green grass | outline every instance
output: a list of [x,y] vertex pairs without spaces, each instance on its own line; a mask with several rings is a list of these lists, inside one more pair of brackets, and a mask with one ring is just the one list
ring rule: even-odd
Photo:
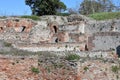
[[79,60],[80,58],[80,56],[76,54],[68,54],[70,55],[66,56],[66,59],[69,60]]
[[112,66],[111,68],[114,73],[118,73],[119,70],[120,72],[120,67],[116,66]]
[[105,12],[101,13],[97,13],[88,15],[88,17],[90,17],[96,20],[102,20],[113,19],[117,18],[115,19],[120,19],[120,12]]
[[86,67],[84,67],[84,70],[87,71],[89,69],[86,65]]
[[40,20],[40,17],[38,16],[33,15],[29,16],[28,15],[24,15],[20,17],[22,18],[26,18],[34,20]]
[[32,67],[31,70],[32,72],[38,74],[40,72],[38,68]]
[[13,45],[11,43],[5,42],[4,43],[5,47],[11,47]]
[[4,19],[8,17],[5,16],[0,16],[0,19]]

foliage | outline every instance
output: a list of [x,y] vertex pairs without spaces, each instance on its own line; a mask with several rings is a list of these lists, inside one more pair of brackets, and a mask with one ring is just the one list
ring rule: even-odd
[[92,14],[98,12],[96,13],[101,12],[110,12],[114,10],[114,4],[109,0],[84,0],[80,5],[79,11],[80,13],[85,15]]
[[102,4],[101,8],[101,12],[112,12],[115,8],[115,6],[111,0],[98,0],[99,3]]
[[118,73],[118,72],[120,69],[120,67],[116,66],[112,66],[112,70],[114,73]]
[[34,20],[39,20],[41,19],[37,16],[33,15],[32,16],[24,15],[25,16],[21,16],[21,18],[28,18]]
[[80,58],[80,56],[76,54],[71,54],[65,57],[67,58],[65,59],[70,60],[79,60]]
[[65,45],[65,48],[68,48],[68,45]]
[[4,43],[5,47],[11,47],[13,45],[11,43],[5,42]]
[[54,68],[62,68],[64,65],[65,64],[59,63],[55,63],[53,64]]
[[89,69],[86,65],[86,67],[84,67],[84,70],[87,71]]
[[37,74],[40,72],[38,68],[33,67],[32,66],[31,71]]
[[104,13],[99,13],[91,14],[88,16],[96,20],[104,20],[111,19],[120,18],[120,12],[102,12]]
[[61,12],[61,11],[66,9],[66,5],[62,2],[59,0],[25,0],[26,5],[30,6],[31,10],[32,10],[32,14],[35,15],[41,16],[44,15],[55,15],[58,11]]
[[0,16],[1,20],[2,19],[8,18],[5,16]]

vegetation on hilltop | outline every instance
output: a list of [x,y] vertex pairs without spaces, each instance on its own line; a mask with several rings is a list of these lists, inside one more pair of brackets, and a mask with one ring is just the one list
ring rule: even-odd
[[109,0],[83,0],[83,3],[82,1],[80,5],[79,12],[80,14],[87,15],[96,13],[105,12],[109,12],[118,11],[119,10],[119,6],[116,6],[113,1]]
[[119,19],[120,17],[120,12],[105,12],[101,13],[97,13],[88,15],[90,17],[96,20],[103,20],[112,19],[116,19],[114,18]]
[[26,18],[34,20],[40,20],[40,17],[39,16],[31,15],[33,16],[24,15],[20,17],[22,18]]

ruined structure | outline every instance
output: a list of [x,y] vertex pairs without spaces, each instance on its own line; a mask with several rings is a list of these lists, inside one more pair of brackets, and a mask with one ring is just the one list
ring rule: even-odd
[[30,46],[31,47],[35,49],[34,47],[37,47],[37,50],[34,51],[37,51],[48,50],[52,51],[53,49],[53,51],[58,49],[58,51],[63,50],[61,51],[68,50],[90,51],[97,51],[101,50],[105,51],[110,50],[116,50],[120,43],[120,32],[119,34],[120,28],[120,20],[114,19],[116,20],[101,21],[97,21],[93,20],[81,15],[71,15],[66,17],[60,16],[42,16],[41,15],[40,20],[36,21],[31,20],[31,19],[16,18],[11,17],[13,18],[0,19],[0,39],[13,43],[13,44],[15,48],[24,49],[22,48],[29,50]]

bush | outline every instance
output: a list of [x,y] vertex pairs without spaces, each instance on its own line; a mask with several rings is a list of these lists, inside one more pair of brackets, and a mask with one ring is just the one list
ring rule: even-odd
[[5,16],[0,16],[1,20],[2,19],[8,18]]
[[112,66],[112,70],[114,73],[118,73],[118,72],[120,69],[120,67],[116,66]]
[[31,15],[33,16],[23,15],[25,16],[21,16],[21,18],[28,18],[34,20],[40,20],[39,16]]
[[65,59],[70,60],[79,60],[80,58],[80,56],[76,54],[71,54],[65,57],[67,58]]
[[86,65],[86,67],[84,67],[84,70],[87,71],[89,69]]
[[38,73],[40,72],[38,68],[32,67],[31,69],[33,73],[39,74]]
[[4,43],[5,47],[11,47],[13,45],[11,43],[5,42]]
[[97,13],[88,15],[90,17],[96,20],[103,20],[112,19],[119,18],[120,20],[120,12],[105,12],[101,13]]

